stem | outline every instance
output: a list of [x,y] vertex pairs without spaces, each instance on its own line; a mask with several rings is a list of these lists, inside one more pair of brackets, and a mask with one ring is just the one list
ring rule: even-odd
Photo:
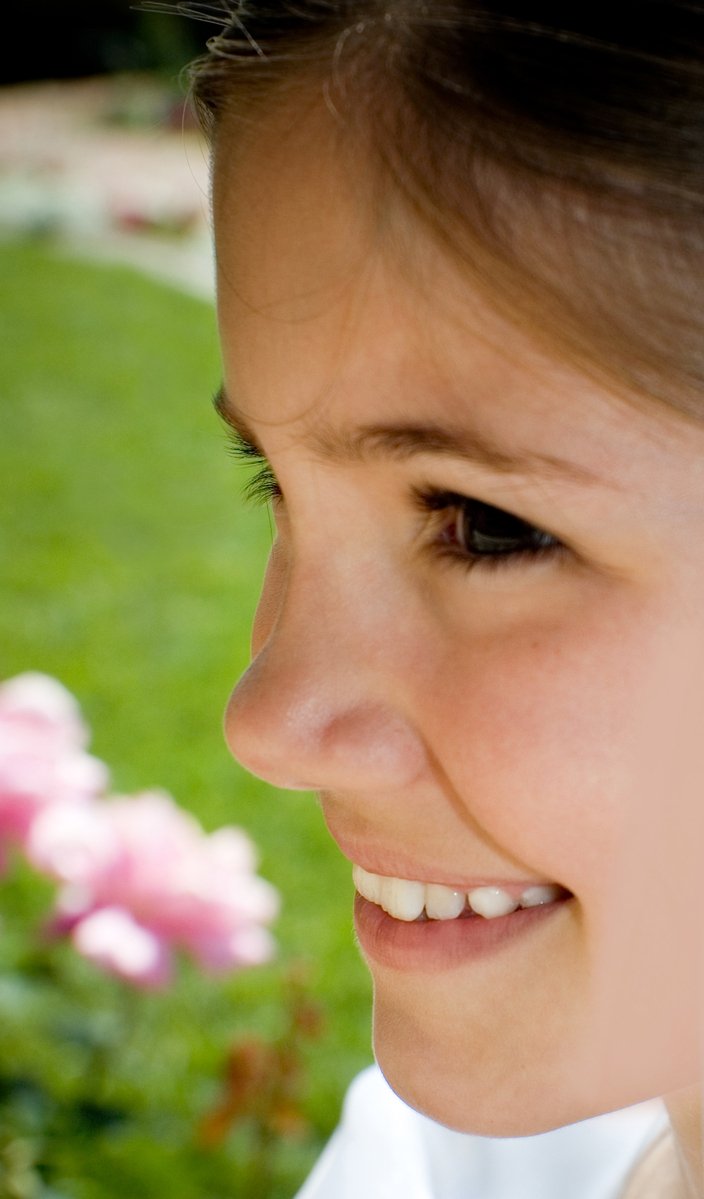
[[260,1118],[255,1118],[252,1139],[252,1150],[250,1154],[245,1177],[246,1184],[243,1194],[248,1197],[256,1195],[260,1199],[265,1199],[270,1192],[273,1175],[273,1151],[275,1140],[274,1133],[267,1121]]

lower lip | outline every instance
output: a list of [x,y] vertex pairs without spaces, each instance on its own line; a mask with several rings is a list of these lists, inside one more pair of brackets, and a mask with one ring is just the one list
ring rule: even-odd
[[489,919],[476,915],[441,921],[404,922],[391,917],[381,908],[356,894],[354,907],[355,927],[359,943],[364,956],[383,966],[404,971],[434,971],[456,967],[471,961],[490,957],[551,919],[566,906],[567,900],[517,910],[509,915]]

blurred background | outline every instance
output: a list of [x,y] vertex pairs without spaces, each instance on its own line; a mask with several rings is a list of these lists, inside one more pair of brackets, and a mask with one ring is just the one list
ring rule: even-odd
[[247,662],[249,625],[271,536],[267,513],[242,503],[247,470],[233,460],[210,402],[219,382],[207,195],[207,152],[184,94],[180,72],[214,27],[170,15],[139,12],[122,0],[33,0],[16,36],[5,35],[0,50],[0,562],[0,661],[3,680],[33,670],[57,678],[74,694],[92,731],[91,751],[108,764],[117,794],[162,787],[209,832],[229,823],[244,828],[259,848],[261,873],[282,895],[275,961],[214,979],[185,959],[170,986],[149,992],[107,975],[66,944],[49,944],[42,931],[52,885],[10,852],[0,878],[0,1199],[136,1199],[166,1188],[173,1199],[286,1198],[292,1196],[336,1123],[346,1083],[370,1060],[370,988],[352,939],[350,870],[330,840],[312,796],[279,793],[247,777],[227,754],[219,725],[229,690]]

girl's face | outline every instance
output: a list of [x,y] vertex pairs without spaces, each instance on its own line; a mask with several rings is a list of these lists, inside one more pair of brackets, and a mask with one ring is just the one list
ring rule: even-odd
[[[389,916],[377,904],[356,900],[356,929],[374,981],[374,1046],[381,1067],[403,1098],[449,1126],[502,1136],[536,1132],[686,1086],[697,1078],[699,797],[704,773],[704,636],[704,432],[650,406],[634,407],[544,353],[491,309],[398,204],[374,210],[362,186],[365,172],[335,149],[332,122],[277,115],[247,131],[221,129],[215,156],[215,220],[226,416],[268,459],[277,530],[255,623],[252,663],[231,697],[226,724],[231,751],[249,770],[278,786],[316,790],[331,833],[348,859],[375,875],[445,888],[384,886]],[[512,901],[536,885],[559,886],[559,901],[493,918],[453,914],[454,893],[495,886]],[[449,919],[411,919],[421,903]]]

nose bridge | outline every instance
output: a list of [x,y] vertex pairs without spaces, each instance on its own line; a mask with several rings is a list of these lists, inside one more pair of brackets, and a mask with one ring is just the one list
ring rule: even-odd
[[343,682],[351,705],[376,694],[379,703],[393,691],[394,664],[402,634],[399,624],[399,611],[404,604],[393,570],[382,554],[372,548],[366,553],[358,547],[353,551],[292,562],[279,589],[270,631],[263,649],[262,666],[277,674],[281,671],[301,677],[292,681],[294,686],[313,687],[319,706],[329,690],[341,695]]
[[404,709],[395,665],[398,658],[398,606],[391,580],[370,561],[341,558],[321,571],[314,563],[290,569],[280,587],[266,639],[232,694],[226,717],[226,734],[232,752],[250,771],[282,787],[301,789],[328,789],[333,787],[397,785],[416,772],[423,754],[419,739]]
[[376,649],[375,661],[380,666],[384,650],[391,651],[393,647],[389,640],[389,632],[396,621],[400,599],[393,569],[384,559],[383,554],[372,547],[368,553],[358,548],[336,555],[335,560],[321,563],[314,562],[291,571],[283,618],[291,620],[291,631],[297,640],[301,627],[309,634],[310,650],[319,652],[327,664],[337,654],[344,665],[350,653],[359,671],[367,664],[371,669],[375,664],[370,654],[359,660],[360,645]]

